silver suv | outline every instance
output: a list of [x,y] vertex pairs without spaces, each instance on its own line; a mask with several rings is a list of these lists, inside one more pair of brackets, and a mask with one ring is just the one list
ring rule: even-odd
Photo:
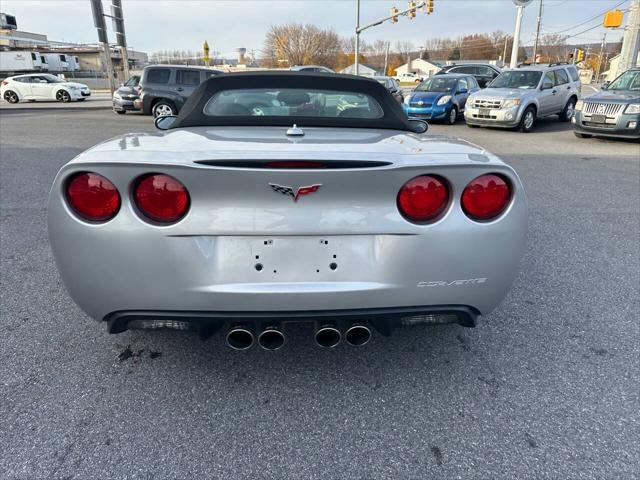
[[558,114],[560,121],[567,122],[573,117],[576,103],[579,99],[580,85],[579,76],[574,64],[561,64],[525,66],[503,72],[484,89],[470,96],[464,114],[467,125],[471,127],[486,126],[508,128],[517,128],[522,132],[531,132],[537,118]]

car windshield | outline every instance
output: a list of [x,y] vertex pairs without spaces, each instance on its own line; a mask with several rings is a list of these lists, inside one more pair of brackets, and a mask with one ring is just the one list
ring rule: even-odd
[[252,117],[259,116],[282,117],[308,117],[377,119],[383,116],[383,109],[374,98],[364,93],[343,91],[294,88],[285,88],[281,89],[238,89],[219,91],[206,103],[203,112],[206,116],[225,116]]
[[640,91],[640,70],[634,70],[625,72],[611,83],[608,88],[610,90],[625,90]]
[[416,87],[415,91],[434,92],[451,92],[455,87],[457,83],[458,79],[456,78],[444,78],[435,76],[424,81]]
[[124,83],[124,86],[130,87],[134,87],[138,85],[140,81],[140,77],[138,76],[134,76],[132,77]]
[[51,74],[45,74],[40,76],[45,79],[49,83],[64,83],[65,81]]
[[487,86],[487,88],[506,88],[529,89],[536,88],[541,78],[542,72],[538,71],[519,71],[515,70],[501,73],[496,79]]

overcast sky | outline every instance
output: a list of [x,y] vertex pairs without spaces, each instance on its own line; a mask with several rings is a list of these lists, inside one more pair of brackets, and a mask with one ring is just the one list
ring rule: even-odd
[[[204,40],[208,41],[211,49],[230,56],[238,46],[256,50],[256,57],[263,44],[264,34],[270,25],[291,22],[309,23],[332,28],[344,37],[354,35],[356,0],[238,0],[232,1],[210,0],[122,0],[129,47],[151,53],[158,50],[186,49],[199,50]],[[381,39],[393,41],[408,40],[419,46],[427,38],[502,30],[513,33],[515,9],[511,0],[435,0],[435,13],[429,16],[421,12],[412,21],[402,17],[399,22],[375,27],[363,33],[362,38],[367,41]],[[1,0],[2,12],[15,15],[20,30],[46,34],[52,40],[92,43],[98,41],[92,20],[89,0]],[[545,10],[543,21],[543,32],[576,35],[567,43],[600,42],[604,29],[598,27],[580,35],[582,31],[602,23],[600,13],[621,3],[621,0],[544,0]],[[390,0],[362,0],[361,21],[364,24],[388,15],[391,7],[406,8],[406,1]],[[525,10],[522,40],[524,44],[532,43],[538,11],[539,0],[534,0]],[[608,40],[617,41],[623,33],[619,30],[608,33]],[[109,11],[109,0],[104,0],[105,12]],[[630,2],[626,0],[619,8],[626,9]],[[115,40],[113,33],[109,32],[111,41]]]

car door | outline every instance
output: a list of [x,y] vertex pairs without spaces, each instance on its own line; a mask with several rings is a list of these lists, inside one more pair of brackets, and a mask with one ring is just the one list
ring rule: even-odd
[[183,104],[201,82],[201,73],[205,73],[201,70],[183,69],[178,69],[176,72],[176,76],[174,88],[177,93],[182,97]]
[[554,71],[556,80],[555,83],[556,89],[558,90],[557,95],[557,101],[556,105],[557,111],[562,111],[569,99],[572,93],[568,74],[564,68],[561,68]]
[[45,77],[41,76],[32,76],[30,84],[31,88],[31,94],[32,98],[37,99],[52,99],[52,87],[56,84],[49,83]]
[[459,108],[459,112],[463,112],[469,95],[469,91],[470,87],[466,76],[458,80],[456,91],[456,102]]
[[[543,77],[540,87],[541,89],[538,94],[538,116],[548,115],[555,112],[557,110],[558,100],[558,91],[556,86],[555,88],[555,73],[552,71],[548,71]],[[552,88],[544,88],[545,84],[550,85]]]

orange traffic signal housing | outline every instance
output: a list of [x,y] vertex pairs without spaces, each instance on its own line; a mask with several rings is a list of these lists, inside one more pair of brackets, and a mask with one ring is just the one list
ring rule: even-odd
[[613,10],[606,13],[604,17],[603,26],[607,28],[617,28],[622,25],[623,15],[624,15],[623,11],[617,10]]

